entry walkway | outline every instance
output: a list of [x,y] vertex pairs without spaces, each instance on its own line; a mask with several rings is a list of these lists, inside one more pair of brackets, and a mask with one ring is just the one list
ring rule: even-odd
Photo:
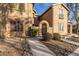
[[28,39],[28,43],[32,51],[33,56],[55,56],[55,54],[51,51],[44,45],[38,40],[36,39],[38,38],[28,38],[27,41]]

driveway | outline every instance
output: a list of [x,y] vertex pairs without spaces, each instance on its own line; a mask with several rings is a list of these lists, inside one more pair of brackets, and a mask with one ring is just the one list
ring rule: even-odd
[[28,38],[27,41],[28,39],[28,43],[31,49],[33,56],[55,56],[55,54],[44,45],[36,38]]

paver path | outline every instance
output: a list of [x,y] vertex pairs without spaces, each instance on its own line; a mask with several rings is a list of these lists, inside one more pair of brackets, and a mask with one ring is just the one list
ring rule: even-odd
[[32,39],[28,39],[28,44],[29,44],[32,51],[32,54],[35,56],[55,56],[55,54],[51,51],[44,45],[39,41],[38,40],[34,38],[36,40],[32,40],[33,38]]

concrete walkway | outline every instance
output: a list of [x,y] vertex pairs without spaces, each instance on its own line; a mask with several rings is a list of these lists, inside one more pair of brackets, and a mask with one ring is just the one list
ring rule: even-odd
[[79,46],[79,43],[77,42],[72,41],[65,39],[61,39],[61,40],[71,44]]
[[28,38],[28,42],[32,51],[33,56],[55,56],[55,54],[51,51],[44,45],[39,41],[37,39],[33,38],[29,39]]

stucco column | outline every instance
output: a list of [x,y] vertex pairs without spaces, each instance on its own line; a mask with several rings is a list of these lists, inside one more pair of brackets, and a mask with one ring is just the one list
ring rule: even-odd
[[4,33],[5,37],[10,37],[10,30],[11,26],[10,28],[10,22],[8,20],[6,24],[5,35]]
[[26,31],[25,27],[26,29],[25,21],[23,21],[23,37],[27,36],[26,35],[25,33]]
[[70,28],[70,32],[72,35],[72,24]]

